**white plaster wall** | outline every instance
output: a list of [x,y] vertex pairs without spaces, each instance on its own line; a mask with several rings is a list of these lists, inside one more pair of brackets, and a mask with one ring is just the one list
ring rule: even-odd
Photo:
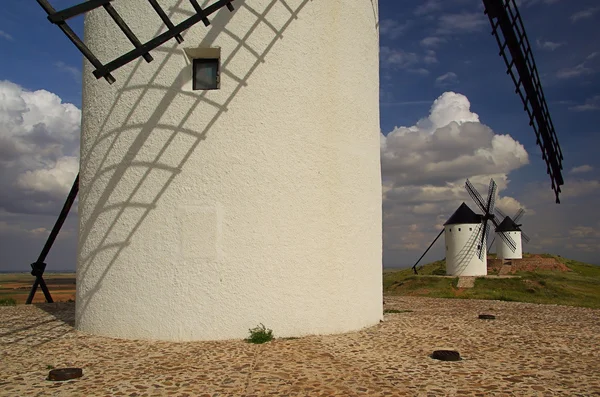
[[477,234],[480,227],[480,224],[455,224],[453,225],[446,225],[444,234],[446,245],[446,274],[452,276],[482,276],[487,275],[487,255],[486,244],[484,241],[483,256],[483,260],[480,260],[478,254],[478,248],[481,236],[477,238]]
[[[116,84],[94,79],[87,61],[84,70],[79,217],[80,229],[77,276],[76,329],[113,337],[173,340],[210,340],[248,337],[248,330],[262,322],[278,336],[339,333],[374,325],[382,318],[382,251],[379,104],[377,1],[285,0],[236,0],[233,15],[225,8],[212,17],[209,29],[200,23],[184,34],[185,42],[177,46],[174,39],[153,52],[154,62],[135,61],[114,72]],[[86,44],[105,62],[133,48],[101,8],[87,15],[85,23]],[[222,67],[220,91],[191,92],[191,72],[184,48],[199,46],[221,47]],[[113,4],[143,42],[160,32],[163,24],[145,0],[126,0]],[[165,0],[160,2],[176,24],[193,12],[187,0]]]
[[512,231],[510,232],[504,232],[504,234],[509,235],[513,240],[515,242],[516,248],[514,252],[510,248],[499,235],[499,233],[496,233],[496,241],[495,246],[498,259],[522,259],[522,246],[521,231]]

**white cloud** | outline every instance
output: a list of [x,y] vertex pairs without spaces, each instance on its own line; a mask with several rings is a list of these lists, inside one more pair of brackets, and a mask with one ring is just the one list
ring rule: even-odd
[[525,215],[535,215],[535,211],[531,209],[524,207],[523,204],[516,200],[514,197],[505,196],[496,200],[495,206],[501,210],[507,215],[513,218],[520,209],[522,209],[525,211]]
[[421,56],[413,52],[408,52],[401,49],[396,49],[385,46],[381,46],[380,51],[380,58],[382,66],[386,68],[399,69],[405,70],[411,73],[425,75],[429,74],[429,70],[419,65],[422,63],[429,64],[437,62],[437,59],[434,51],[426,50],[425,54]]
[[570,19],[573,23],[583,19],[587,19],[590,18],[596,13],[600,10],[600,7],[593,7],[583,10],[579,11],[575,13],[570,16]]
[[49,193],[56,197],[64,197],[70,189],[79,169],[79,161],[77,157],[71,156],[65,156],[60,158],[53,164],[46,168],[42,168],[33,170],[28,170],[18,176],[17,182],[17,186],[25,190]]
[[430,64],[436,63],[438,62],[436,54],[436,52],[432,50],[426,50],[424,55],[423,60],[425,63]]
[[435,81],[436,85],[441,86],[448,86],[453,85],[458,83],[458,76],[453,72],[448,72],[444,74],[437,77]]
[[469,33],[479,31],[485,26],[489,24],[486,17],[481,12],[463,12],[456,14],[450,14],[442,15],[439,19],[437,33],[440,34],[446,34]]
[[380,49],[380,54],[381,60],[384,65],[389,66],[405,69],[412,66],[418,62],[419,58],[416,53],[410,52],[406,52],[401,49],[393,49],[383,45]]
[[77,174],[78,166],[80,122],[81,112],[75,105],[62,102],[58,96],[45,90],[28,91],[13,83],[6,81],[0,81],[0,165],[4,171],[0,175],[0,188],[3,193],[0,197],[0,209],[10,213],[23,213],[56,212],[60,207]]
[[566,44],[564,42],[560,42],[544,41],[538,39],[536,42],[538,48],[545,50],[553,51]]
[[576,174],[579,173],[584,173],[589,172],[593,170],[593,167],[589,165],[583,165],[581,166],[575,167],[571,169],[570,173]]
[[399,37],[406,32],[406,31],[411,25],[411,21],[406,21],[401,23],[396,20],[390,19],[383,19],[380,23],[380,31],[381,35],[387,37],[391,39],[395,39]]
[[565,199],[583,197],[600,191],[600,181],[596,180],[586,180],[581,179],[577,180],[569,180],[562,188],[562,198]]
[[429,14],[433,12],[441,10],[442,6],[442,4],[440,0],[427,0],[423,2],[415,9],[414,14],[419,16]]
[[14,40],[12,36],[9,34],[1,30],[0,31],[0,38],[6,39],[7,40],[12,41]]
[[441,37],[431,36],[429,37],[423,38],[420,42],[421,45],[425,47],[435,47],[443,43],[447,40]]
[[417,68],[415,69],[410,69],[409,72],[422,75],[427,75],[430,73],[429,70],[428,70],[424,68]]
[[71,66],[68,65],[63,62],[57,62],[55,65],[58,69],[68,74],[78,83],[80,83],[81,79],[81,70],[75,67]]
[[572,227],[569,231],[569,234],[573,237],[600,237],[600,230],[594,229],[593,227],[585,226],[574,226],[576,227]]
[[594,72],[592,68],[586,67],[584,62],[571,68],[566,68],[559,70],[556,74],[558,78],[565,79],[573,78],[588,75]]
[[[467,177],[482,193],[486,192],[490,176],[497,182],[500,193],[508,186],[508,173],[528,163],[528,155],[523,146],[508,135],[497,134],[480,122],[479,116],[470,110],[470,102],[464,95],[447,91],[433,102],[428,116],[409,127],[397,127],[386,136],[381,135],[382,174],[384,198],[384,222],[385,260],[387,264],[398,264],[405,260],[406,255],[418,257],[418,250],[423,249],[429,244],[441,226],[463,200],[475,210],[476,208],[463,186]],[[523,206],[516,199],[504,196],[497,199],[509,210]]]
[[587,111],[600,110],[600,95],[598,95],[591,98],[589,98],[582,104],[569,107],[569,110],[571,110],[579,112]]
[[523,6],[528,7],[537,4],[541,3],[546,4],[553,4],[558,2],[561,0],[516,0],[517,6],[519,7]]
[[568,239],[565,239],[566,247],[581,252],[596,253],[600,252],[600,227],[578,225],[570,228],[568,231]]

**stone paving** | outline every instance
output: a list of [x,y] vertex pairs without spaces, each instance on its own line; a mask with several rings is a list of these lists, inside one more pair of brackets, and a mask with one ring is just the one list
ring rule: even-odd
[[[247,396],[512,396],[600,396],[600,310],[496,301],[454,300],[408,297],[385,297],[385,309],[399,309],[401,313],[385,314],[384,322],[361,331],[338,335],[304,337],[299,339],[279,339],[263,345],[254,345],[241,341],[199,342],[176,343],[153,341],[122,340],[84,334],[73,329],[74,304],[61,303],[32,306],[0,307],[0,396],[198,396],[202,397]],[[45,381],[51,367],[83,367],[84,377],[64,382]],[[457,362],[441,362],[428,357],[434,350],[444,348],[459,350],[464,360]],[[497,320],[478,320],[478,314],[495,314]]]

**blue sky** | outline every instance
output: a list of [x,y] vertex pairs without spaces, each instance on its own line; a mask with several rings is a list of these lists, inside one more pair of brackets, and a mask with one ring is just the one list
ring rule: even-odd
[[[491,176],[499,183],[499,205],[510,214],[523,205],[528,212],[522,223],[533,242],[524,249],[534,252],[551,252],[599,264],[600,217],[595,204],[600,197],[599,175],[600,163],[596,151],[600,144],[600,44],[594,38],[600,37],[600,7],[596,0],[519,0],[520,9],[534,53],[551,114],[565,158],[564,163],[565,186],[561,205],[556,205],[534,135],[501,59],[481,2],[466,0],[440,1],[380,0],[381,54],[381,107],[382,155],[399,155],[416,143],[428,153],[427,167],[384,160],[384,266],[410,266],[437,233],[439,226],[463,200],[472,205],[462,186],[466,177],[476,181],[481,189]],[[58,28],[47,21],[45,13],[35,1],[4,0],[0,5],[0,81],[11,95],[25,98],[29,93],[44,90],[81,109],[81,82],[82,56]],[[8,193],[0,203],[0,270],[16,269],[27,270],[29,263],[34,261],[62,205],[76,155],[76,142],[66,136],[60,156],[21,162],[20,174],[7,172],[0,179],[1,188]],[[47,262],[61,269],[73,269],[76,245],[76,220],[73,213]],[[446,148],[426,149],[434,137],[443,135],[445,125],[431,121],[438,118],[458,125],[459,138]],[[36,165],[55,170],[55,186],[32,192],[38,186],[33,179]],[[72,110],[59,108],[65,130],[76,131],[78,127],[72,117]],[[469,168],[449,167],[454,171],[442,178],[439,167],[468,157]],[[12,104],[7,102],[0,104],[0,129],[7,128]],[[76,33],[83,37],[83,18],[69,21]],[[77,2],[70,0],[51,0],[53,6],[59,10]],[[0,140],[0,154],[8,153],[10,134],[6,133],[7,140]],[[439,243],[425,260],[444,256]],[[404,176],[402,168],[422,170],[423,175]],[[513,155],[520,146],[527,152],[527,159]],[[58,163],[72,166],[58,173]],[[497,169],[488,167],[492,157]],[[481,147],[471,148],[481,138]],[[50,108],[39,105],[38,112]],[[29,179],[18,176],[30,172]],[[482,157],[480,148],[490,155]],[[506,135],[511,138],[493,138]]]
[[[534,241],[523,249],[535,252],[552,252],[600,264],[596,246],[600,246],[598,216],[594,203],[598,198],[598,157],[595,152],[600,142],[598,127],[600,120],[600,80],[597,73],[600,68],[600,47],[597,41],[588,38],[600,36],[600,8],[595,1],[527,0],[520,1],[520,9],[534,53],[547,101],[565,158],[563,163],[565,182],[562,204],[554,204],[550,183],[533,131],[505,68],[480,2],[462,1],[402,1],[381,0],[380,5],[382,58],[381,79],[381,127],[384,135],[401,126],[409,127],[428,115],[433,99],[448,91],[459,93],[469,99],[471,111],[479,115],[479,120],[498,134],[508,134],[525,147],[530,163],[511,167],[503,172],[508,181],[500,192],[506,212],[513,213],[519,207],[507,199],[514,199],[529,211],[523,222],[525,231],[535,235]],[[434,230],[428,229],[420,239],[410,239],[396,249],[391,248],[392,244],[426,229],[421,222],[428,222],[432,216],[412,217],[416,208],[397,204],[388,212],[401,214],[405,220],[390,219],[388,225],[404,225],[397,234],[384,224],[386,263],[390,265],[404,266],[424,250],[423,240],[435,236]],[[440,243],[424,261],[443,256]],[[446,214],[456,207],[456,200],[449,198]],[[589,237],[585,242],[575,242],[581,231]],[[402,185],[391,171],[390,179]],[[386,61],[385,53],[397,56]],[[474,169],[471,176],[484,176]],[[455,175],[469,178],[468,172]],[[406,233],[407,228],[416,233]],[[471,206],[470,199],[464,199]]]

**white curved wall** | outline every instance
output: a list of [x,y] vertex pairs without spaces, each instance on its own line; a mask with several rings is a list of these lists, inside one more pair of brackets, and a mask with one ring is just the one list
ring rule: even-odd
[[[213,16],[208,29],[201,22],[184,34],[185,42],[176,46],[174,39],[152,52],[155,61],[149,64],[140,59],[114,72],[116,84],[95,79],[87,61],[84,70],[79,217],[80,231],[77,276],[76,327],[81,331],[117,337],[174,340],[210,340],[248,337],[248,329],[262,322],[279,337],[345,332],[376,324],[382,317],[382,251],[378,56],[377,1],[285,0],[235,0],[235,13],[223,9]],[[105,62],[133,48],[101,8],[87,15],[85,22],[86,44]],[[191,73],[184,47],[221,47],[222,67],[220,91],[191,91]],[[129,0],[113,4],[143,42],[155,36],[163,24],[145,0]],[[192,13],[189,1],[160,1],[176,24]]]
[[495,246],[498,259],[522,259],[522,246],[521,231],[512,231],[510,232],[504,232],[505,235],[509,235],[514,240],[516,247],[514,253],[512,250],[504,241],[499,235],[499,233],[496,233],[496,241]]
[[446,260],[446,274],[452,276],[482,276],[487,275],[487,252],[485,242],[483,249],[483,260],[479,260],[478,251],[481,237],[477,238],[477,232],[479,228],[480,224],[454,224],[445,226]]

